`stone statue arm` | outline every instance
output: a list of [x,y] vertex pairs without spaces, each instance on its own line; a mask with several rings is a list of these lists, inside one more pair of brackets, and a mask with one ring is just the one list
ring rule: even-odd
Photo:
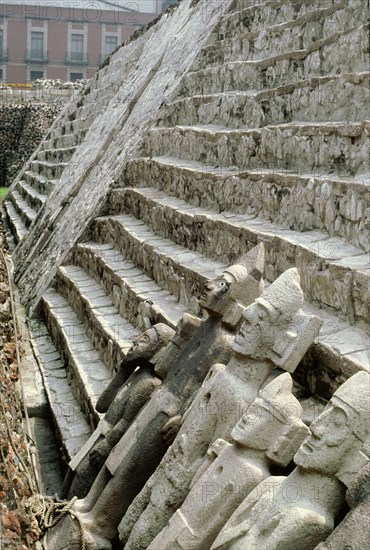
[[168,373],[176,362],[184,347],[187,343],[200,328],[202,323],[201,319],[188,313],[184,313],[177,325],[175,334],[171,338],[168,344],[159,351],[155,358],[155,373],[163,379],[165,379]]
[[123,385],[139,365],[141,367],[148,366],[149,361],[145,359],[141,362],[137,360],[128,361],[124,359],[121,363],[118,371],[107,387],[102,393],[99,398],[96,405],[96,410],[101,413],[105,413],[108,409],[118,392]]
[[212,366],[203,383],[201,387],[194,398],[188,400],[189,406],[185,407],[185,413],[183,414],[181,424],[185,422],[190,412],[197,408],[200,410],[203,403],[205,395],[211,390],[214,382],[214,378],[217,374],[225,369],[227,366],[221,363],[218,363]]
[[225,550],[231,548],[232,542],[240,540],[250,529],[253,524],[258,521],[259,517],[270,505],[273,502],[275,493],[278,488],[286,478],[282,476],[270,476],[264,480],[255,488],[239,506],[224,527],[212,545],[211,550]]
[[202,388],[207,387],[213,383],[212,377],[216,375],[220,371],[225,369],[227,367],[223,364],[215,364],[211,369],[212,375],[208,374],[201,388],[196,396],[194,398],[194,393],[188,398],[183,408],[185,412],[183,416],[177,415],[169,419],[167,423],[164,426],[162,432],[164,440],[169,447],[172,444],[178,433],[183,423],[185,422],[189,412],[192,408],[192,406],[197,406],[196,403],[202,401],[204,393]]
[[276,512],[264,521],[257,540],[261,541],[262,547],[265,543],[267,548],[284,548],[284,550],[295,550],[301,546],[303,540],[305,550],[313,550],[319,543],[327,538],[331,532],[334,526],[332,521],[328,521],[326,516],[318,510],[314,510],[311,508],[297,507],[291,506]]
[[[138,383],[132,387],[131,392],[126,399],[126,403],[123,404],[123,411],[122,418],[108,431],[103,439],[97,443],[89,453],[89,457],[92,464],[97,467],[101,467],[104,463],[113,447],[117,444],[126,431],[142,408],[146,404],[154,390],[159,386],[161,381],[157,378],[153,377],[142,380],[138,379]],[[138,378],[141,377],[139,373]],[[137,374],[136,372],[133,376]]]
[[221,438],[215,441],[208,449],[205,457],[192,480],[190,486],[190,490],[194,486],[207,470],[209,467],[223,451],[227,447],[232,445]]

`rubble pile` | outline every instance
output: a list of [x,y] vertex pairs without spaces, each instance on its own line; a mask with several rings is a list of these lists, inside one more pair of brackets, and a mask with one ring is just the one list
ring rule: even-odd
[[81,79],[74,81],[64,81],[60,79],[36,79],[32,84],[33,89],[47,88],[62,89],[73,89],[77,90],[82,88],[88,81],[88,79]]
[[0,186],[9,186],[17,173],[39,144],[49,127],[59,112],[62,105],[42,103],[34,104],[30,103],[24,104],[16,103],[0,104]]
[[[18,550],[33,549],[40,535],[40,531],[37,523],[27,511],[27,501],[32,492],[32,472],[27,449],[27,440],[23,423],[20,391],[18,381],[19,376],[16,358],[16,349],[8,279],[3,255],[0,253],[0,415],[1,419],[0,428],[0,533],[1,549],[6,550]],[[0,219],[0,247],[5,252],[5,244],[4,230]]]

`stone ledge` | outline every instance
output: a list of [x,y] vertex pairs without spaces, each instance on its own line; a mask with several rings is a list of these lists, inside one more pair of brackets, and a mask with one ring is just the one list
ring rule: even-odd
[[[297,231],[326,231],[328,235],[342,237],[348,242],[365,251],[369,252],[368,223],[366,217],[362,219],[367,205],[369,188],[366,178],[343,179],[330,175],[300,174],[289,171],[269,169],[247,170],[227,168],[217,168],[193,161],[167,157],[144,158],[135,159],[127,164],[122,178],[117,184],[139,187],[154,187],[180,199],[187,200],[190,204],[222,212],[227,211],[261,217],[267,221],[280,224]],[[109,205],[113,207],[111,199]]]
[[64,365],[64,373],[72,387],[76,398],[89,421],[90,426],[94,429],[101,417],[95,410],[96,401],[111,379],[109,371],[102,361],[97,351],[94,349],[86,330],[64,298],[51,289],[44,294],[42,301],[43,309],[49,331],[61,355]]
[[145,302],[149,301],[146,306],[150,312],[150,320],[152,324],[162,322],[174,328],[185,310],[184,306],[179,303],[173,295],[157,286],[155,282],[142,272],[131,262],[123,257],[117,249],[110,245],[89,242],[78,244],[73,251],[74,262],[82,267],[104,287],[106,293],[111,296],[114,305],[123,317],[143,331],[147,328],[145,318],[141,312]]
[[80,320],[85,325],[94,346],[113,375],[118,369],[120,364],[131,345],[132,340],[138,333],[137,329],[118,314],[118,310],[113,304],[111,298],[106,295],[101,284],[92,279],[84,269],[71,265],[65,265],[58,269],[55,283],[59,293],[66,298]]

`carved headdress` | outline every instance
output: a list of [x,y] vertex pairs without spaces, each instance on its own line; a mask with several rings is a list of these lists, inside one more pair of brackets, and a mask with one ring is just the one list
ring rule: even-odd
[[351,431],[359,441],[358,445],[354,446],[353,451],[343,463],[336,476],[348,487],[358,473],[370,460],[370,424],[369,420],[370,412],[370,373],[362,371],[355,374],[339,387],[331,398],[331,402],[338,405],[346,411],[350,419]]
[[236,326],[240,320],[242,312],[245,308],[256,300],[263,290],[264,286],[262,277],[265,269],[265,248],[263,243],[260,243],[243,256],[239,258],[235,264],[227,268],[224,272],[230,275],[234,278],[235,282],[230,293],[230,305],[225,312],[223,316],[223,322],[232,326]]
[[323,322],[319,317],[305,314],[301,308],[303,304],[303,294],[300,284],[300,278],[296,268],[292,268],[285,271],[256,301],[264,306],[269,312],[272,318],[276,323],[276,337],[271,349],[270,359],[278,366],[291,373],[295,370],[299,362],[318,334]]
[[309,434],[309,430],[302,420],[302,408],[300,403],[292,393],[293,383],[292,379],[289,373],[285,373],[277,377],[262,389],[259,394],[260,398],[267,403],[270,414],[281,420],[285,427],[284,431],[276,440],[271,448],[266,451],[266,456],[273,462],[283,466],[287,466],[305,438]]

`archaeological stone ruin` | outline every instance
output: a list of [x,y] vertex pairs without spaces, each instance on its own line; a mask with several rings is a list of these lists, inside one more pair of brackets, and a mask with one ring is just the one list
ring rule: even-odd
[[315,550],[369,549],[370,438],[369,291],[369,9],[367,0],[180,0],[149,27],[112,54],[106,64],[67,103],[15,178],[2,205],[19,311],[26,408],[34,427],[47,420],[56,453],[44,469],[42,444],[37,450],[40,475],[39,500],[45,507],[33,512],[40,525],[42,548],[52,550]]

